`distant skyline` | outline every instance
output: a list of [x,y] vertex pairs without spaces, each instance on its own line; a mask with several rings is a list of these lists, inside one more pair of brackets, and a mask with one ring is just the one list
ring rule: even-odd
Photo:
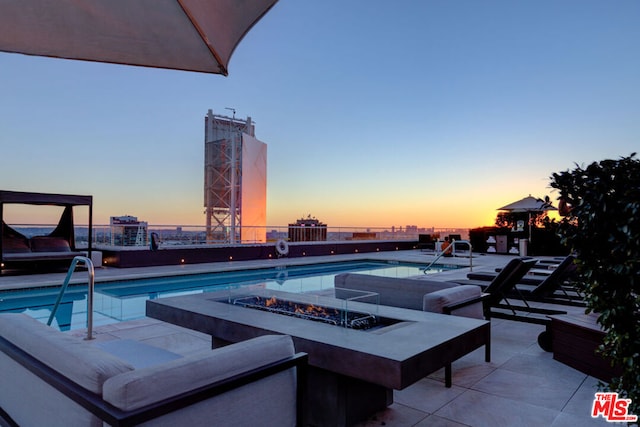
[[[0,53],[0,189],[94,195],[94,223],[107,224],[110,216],[132,215],[151,224],[204,225],[203,189],[204,117],[210,108],[217,114],[251,117],[256,123],[256,138],[268,144],[267,225],[285,225],[309,214],[331,226],[470,228],[493,224],[498,208],[526,196],[558,198],[549,186],[551,174],[602,159],[626,156],[640,148],[640,2],[635,0],[491,1],[409,0],[394,2],[371,0],[308,2],[281,0],[242,40],[229,63],[229,77],[214,75]],[[7,211],[11,222],[31,223],[43,221],[38,210]]]

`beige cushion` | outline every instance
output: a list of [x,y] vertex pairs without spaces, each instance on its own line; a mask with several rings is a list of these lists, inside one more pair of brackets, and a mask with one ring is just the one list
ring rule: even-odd
[[129,363],[136,369],[139,369],[161,364],[184,357],[179,354],[141,342],[129,339],[116,339],[111,341],[95,342],[94,346],[115,356],[120,359]]
[[3,237],[2,242],[2,249],[3,253],[26,253],[31,252],[31,250],[26,239],[18,237],[12,238],[7,238]]
[[28,426],[67,427],[71,426],[102,427],[104,423],[95,416],[32,373],[4,353],[0,352],[0,370],[1,374],[0,387],[0,407],[5,410],[19,426]]
[[57,237],[43,236],[35,236],[30,239],[31,249],[34,252],[72,252],[68,241],[62,238]]
[[395,278],[353,273],[343,273],[335,276],[334,282],[336,289],[336,298],[346,298],[339,288],[354,289],[369,292],[374,292],[379,294],[379,304],[384,305],[419,310],[423,310],[423,303],[422,299],[424,295],[432,292],[447,288],[456,287],[460,285],[454,283],[410,278]]
[[[423,300],[423,310],[438,313],[443,313],[443,307],[447,306],[451,304],[478,297],[481,295],[481,287],[473,285],[463,285],[445,289],[424,295]],[[478,302],[461,308],[450,313],[454,315],[482,319],[483,317],[482,303]]]
[[267,363],[280,360],[294,355],[294,347],[291,337],[268,335],[192,355],[160,365],[128,372],[108,379],[104,385],[104,400],[123,410],[133,410],[144,406],[238,374]]
[[4,313],[0,315],[0,335],[29,354],[60,373],[82,387],[94,393],[102,394],[103,383],[112,376],[134,370],[131,365],[91,345],[87,342],[56,330],[24,314]]

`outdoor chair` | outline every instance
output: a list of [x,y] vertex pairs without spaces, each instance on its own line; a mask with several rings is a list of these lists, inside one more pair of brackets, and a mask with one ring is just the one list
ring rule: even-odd
[[[584,306],[584,302],[580,294],[573,289],[568,289],[567,283],[575,273],[576,269],[575,260],[573,256],[569,255],[562,260],[548,275],[526,275],[516,284],[514,289],[510,294],[511,297],[524,300],[563,304],[567,305]],[[467,278],[474,280],[491,280],[496,277],[499,273],[492,273],[468,273]],[[533,268],[540,264],[536,263]]]
[[[575,267],[574,262],[576,258],[569,254],[568,256],[560,258],[551,262],[548,260],[530,257],[522,257],[523,260],[530,259],[536,259],[536,262],[533,266],[528,275],[523,278],[521,282],[526,284],[537,285],[554,271],[559,269],[561,273],[566,273],[568,279],[575,271]],[[472,272],[467,275],[467,278],[474,280],[491,280],[502,270],[502,266],[495,269],[495,272]]]
[[582,307],[586,306],[582,295],[570,283],[576,272],[575,258],[572,256],[567,256],[548,276],[537,278],[538,284],[526,283],[518,283],[515,288],[514,297],[519,297],[524,300],[544,302],[578,306]]
[[546,351],[551,351],[551,338],[549,330],[551,320],[548,316],[568,313],[565,311],[532,306],[525,300],[521,300],[525,305],[513,304],[509,300],[515,291],[516,285],[538,260],[532,259],[514,258],[501,270],[491,282],[479,280],[460,280],[452,282],[460,284],[475,284],[483,287],[483,292],[489,295],[483,300],[485,319],[498,318],[543,325],[547,328],[539,335],[538,340],[540,347]]
[[501,292],[502,289],[511,288],[517,284],[533,266],[536,261],[535,259],[513,258],[497,273],[489,279],[471,279],[471,274],[467,275],[468,279],[452,280],[450,282],[467,285],[476,285],[481,287],[484,292]]
[[291,336],[282,335],[266,335],[214,349],[197,352],[184,356],[140,342],[128,340],[113,340],[99,343],[80,339],[52,328],[24,314],[2,313],[0,317],[0,370],[3,376],[0,391],[0,425],[79,426],[187,425],[192,426],[231,425],[301,425],[303,417],[302,406],[308,356],[304,353],[296,353]]
[[419,234],[418,239],[418,244],[417,246],[421,251],[430,250],[432,251],[436,249],[436,239],[435,241],[431,234]]
[[491,309],[500,305],[502,301],[507,299],[519,281],[531,268],[535,264],[536,260],[532,259],[514,258],[498,273],[492,281],[472,280],[453,280],[450,281],[462,285],[476,285],[481,287],[484,293],[489,295],[484,300],[484,306],[485,318],[492,318]]

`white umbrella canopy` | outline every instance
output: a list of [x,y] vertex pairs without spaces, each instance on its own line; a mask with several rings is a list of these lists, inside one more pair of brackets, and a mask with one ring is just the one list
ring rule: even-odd
[[0,0],[0,51],[33,55],[192,71],[226,75],[229,61],[233,52],[246,33],[267,13],[278,0]]
[[532,197],[530,194],[529,196],[499,208],[498,210],[502,210],[514,212],[523,212],[528,213],[529,221],[528,220],[529,232],[529,241],[532,242],[532,235],[531,212],[541,212],[551,210],[557,210],[557,208],[553,207],[550,202],[548,196],[543,199]]
[[530,195],[515,202],[509,204],[498,209],[499,210],[503,210],[515,212],[538,212],[550,210],[557,210],[557,208],[553,207],[548,199],[545,200],[533,197]]

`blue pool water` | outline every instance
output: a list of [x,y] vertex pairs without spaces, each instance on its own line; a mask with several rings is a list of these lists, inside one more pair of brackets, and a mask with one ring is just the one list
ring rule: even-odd
[[[224,290],[250,286],[299,293],[316,291],[333,288],[335,274],[346,272],[354,272],[389,277],[406,277],[423,273],[425,265],[379,261],[357,261],[282,267],[214,273],[172,276],[96,283],[94,298],[94,326],[98,326],[123,321],[134,320],[145,316],[145,300],[173,296]],[[59,287],[0,292],[0,312],[23,312],[45,323],[47,322],[58,295]],[[87,289],[86,285],[70,286],[64,296],[52,325],[64,330],[86,328]],[[427,273],[434,273],[448,269],[456,268],[455,266],[437,265]]]

